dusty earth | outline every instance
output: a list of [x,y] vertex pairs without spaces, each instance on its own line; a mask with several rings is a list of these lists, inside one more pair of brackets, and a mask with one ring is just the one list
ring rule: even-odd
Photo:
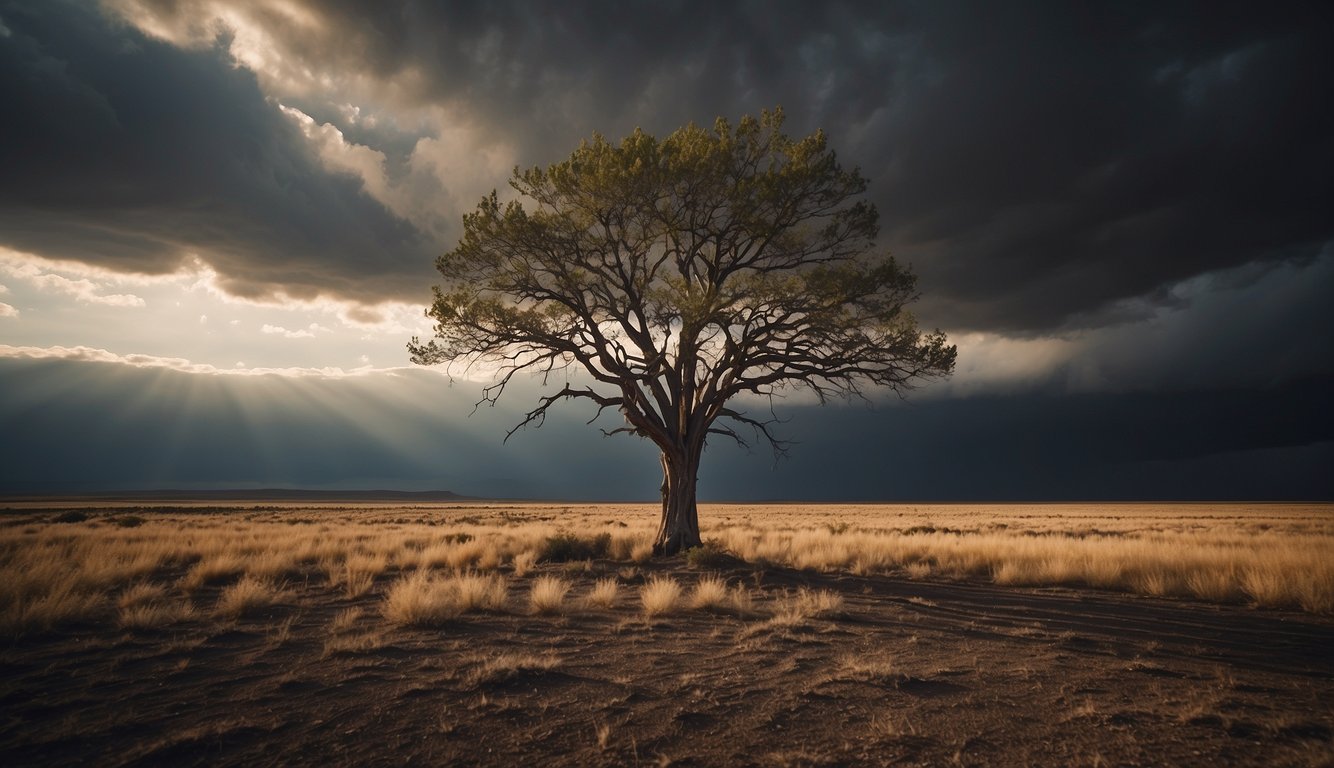
[[[574,580],[576,597],[604,574],[622,578],[619,603],[608,610],[577,605],[562,616],[527,615],[526,579],[512,579],[511,612],[467,615],[440,629],[391,627],[378,613],[389,576],[356,602],[365,612],[342,636],[365,639],[327,650],[333,618],[349,604],[342,592],[313,583],[295,587],[288,601],[239,620],[201,619],[168,629],[139,631],[86,627],[6,641],[0,652],[0,765],[642,765],[1334,765],[1334,622],[1325,617],[1068,589],[1030,589],[734,567],[709,570],[755,588],[757,616],[687,610],[648,621],[641,614],[634,584],[655,572],[671,572],[687,585],[704,572],[677,561],[637,567],[596,562],[583,574],[555,564],[538,567]],[[845,598],[842,615],[783,626],[761,614],[767,601],[802,586],[836,591]]]

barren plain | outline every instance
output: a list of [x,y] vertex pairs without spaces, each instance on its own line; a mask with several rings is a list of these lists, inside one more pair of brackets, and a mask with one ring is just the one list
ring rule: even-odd
[[516,765],[1334,765],[1334,509],[1326,505],[703,505],[704,548],[664,561],[647,556],[656,514],[651,504],[223,504],[149,503],[8,503],[0,524],[0,765]]

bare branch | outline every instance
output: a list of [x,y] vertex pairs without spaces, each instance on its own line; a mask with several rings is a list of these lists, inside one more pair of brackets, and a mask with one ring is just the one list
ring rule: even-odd
[[[557,393],[540,398],[538,406],[527,413],[522,421],[506,432],[504,443],[517,431],[531,424],[536,427],[540,427],[544,423],[548,409],[555,403],[565,399],[587,399],[593,401],[599,405],[598,414],[607,408],[620,406],[622,401],[618,398],[602,396],[590,389],[575,389],[567,386]],[[482,402],[494,403],[499,395],[498,391],[495,397],[485,396]],[[503,381],[507,381],[511,371]],[[588,423],[596,420],[596,415]]]

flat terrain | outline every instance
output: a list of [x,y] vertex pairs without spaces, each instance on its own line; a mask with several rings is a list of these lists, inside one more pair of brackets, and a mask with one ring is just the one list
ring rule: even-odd
[[[572,516],[590,533],[628,521],[629,535],[642,537],[652,512],[641,508],[455,507],[336,509],[278,505],[260,509],[90,509],[79,522],[52,522],[70,510],[26,507],[4,513],[4,564],[12,566],[44,538],[86,556],[105,540],[208,542],[230,532],[255,543],[248,556],[261,559],[265,537],[292,547],[291,529],[313,541],[362,542],[367,553],[394,537],[422,540],[390,555],[365,587],[353,588],[352,570],[337,578],[327,552],[311,551],[278,568],[269,597],[237,611],[224,609],[246,565],[214,578],[197,575],[214,554],[163,555],[81,610],[42,626],[17,590],[5,599],[13,619],[0,644],[0,765],[478,764],[483,765],[1334,765],[1334,619],[1322,612],[1258,607],[1244,595],[1216,602],[1079,586],[1013,586],[989,576],[884,568],[802,568],[729,556],[653,561],[612,551],[584,560],[526,562],[519,546],[476,552],[458,569],[426,562],[434,541],[452,541],[442,559],[485,540],[485,530],[508,525],[517,541],[538,540]],[[504,590],[500,603],[414,625],[387,608],[390,594],[415,573],[488,573]],[[771,526],[801,529],[826,517],[810,507],[714,509],[715,517],[764,514]],[[147,583],[164,604],[190,607],[162,620],[127,620],[128,591]],[[664,576],[685,588],[677,606],[649,615],[639,589]],[[692,607],[691,588],[713,574],[744,598]],[[1329,509],[1262,512],[1325,536]],[[530,599],[541,576],[558,577],[570,590],[541,613]],[[889,529],[895,510],[863,509],[859,525]],[[618,585],[611,599],[589,602],[599,580]],[[1159,507],[1152,520],[1175,519],[1172,509]],[[344,544],[343,566],[359,554]],[[525,525],[547,526],[524,539]]]

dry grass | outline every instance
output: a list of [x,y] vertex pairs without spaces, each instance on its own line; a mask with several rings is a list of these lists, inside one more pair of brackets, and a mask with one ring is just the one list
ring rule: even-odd
[[729,603],[732,610],[739,616],[750,616],[756,613],[754,606],[752,593],[749,589],[740,585],[733,587],[729,594]]
[[159,629],[191,618],[194,614],[194,607],[191,603],[172,600],[168,597],[166,588],[161,585],[144,582],[133,585],[123,591],[117,599],[118,615],[117,623],[121,628],[138,630]]
[[513,575],[516,577],[523,577],[532,570],[536,562],[537,556],[536,551],[528,550],[515,555],[512,561]]
[[729,592],[726,582],[720,577],[716,575],[708,575],[700,578],[694,585],[690,593],[688,600],[690,607],[694,609],[717,610],[729,604]]
[[[674,759],[718,763],[810,755],[809,763],[840,764],[896,759],[913,763],[1080,762],[1084,743],[1131,745],[1112,755],[1166,755],[1160,762],[1215,762],[1317,764],[1329,742],[1320,681],[1309,682],[1329,619],[1088,595],[1006,594],[988,583],[1094,585],[1203,599],[1320,611],[1329,570],[1314,545],[1331,539],[1319,516],[1274,518],[1270,530],[1250,530],[1260,517],[1214,511],[1176,519],[1171,508],[1054,521],[1043,508],[1026,507],[990,517],[936,510],[726,506],[701,511],[709,540],[729,540],[728,551],[773,565],[753,568],[731,560],[689,567],[682,557],[635,566],[628,559],[652,536],[652,510],[550,507],[498,504],[458,511],[389,508],[300,512],[145,512],[146,523],[132,530],[81,523],[46,524],[40,514],[12,514],[0,524],[0,618],[13,633],[0,642],[24,666],[14,684],[44,695],[13,698],[15,724],[47,724],[13,736],[47,752],[83,743],[89,714],[105,732],[86,749],[135,754],[134,711],[117,712],[116,701],[153,699],[155,711],[195,713],[182,727],[301,759],[290,733],[222,733],[190,705],[199,695],[259,704],[267,723],[336,723],[338,733],[374,733],[394,707],[409,713],[397,762],[429,762],[431,755],[466,759],[475,736],[489,734],[495,764],[541,753],[568,764],[653,762],[665,745]],[[608,557],[538,566],[531,555],[560,525],[588,539],[609,530]],[[235,631],[219,606],[249,583],[290,585],[290,596]],[[1215,664],[1238,676],[1238,683],[1177,722]],[[682,728],[708,736],[704,749],[678,750]],[[970,579],[969,585],[903,585],[903,578]],[[1074,710],[1083,742],[1069,743],[1061,719]],[[713,659],[708,668],[684,672],[672,659]],[[1281,628],[1271,665],[1265,638]],[[1017,698],[1029,718],[1006,717]],[[854,525],[825,525],[839,514]],[[850,611],[857,621],[830,622]]]
[[246,560],[242,554],[234,552],[221,552],[196,563],[183,578],[180,585],[185,591],[193,591],[207,585],[219,583],[241,575],[246,572]]
[[561,660],[553,654],[538,654],[515,652],[509,652],[487,657],[481,657],[476,665],[467,676],[468,683],[474,687],[502,683],[527,674],[542,673],[555,669],[561,665]]
[[499,611],[505,609],[508,593],[507,584],[501,576],[490,574],[467,573],[439,576],[419,569],[392,584],[386,594],[382,610],[384,617],[394,623],[410,626],[439,626],[462,614],[475,611]]
[[1223,602],[1247,599],[1263,607],[1297,608],[1316,613],[1334,613],[1334,559],[1325,554],[1334,547],[1334,519],[1321,507],[1262,508],[1170,505],[1161,509],[1126,505],[995,507],[962,505],[892,513],[882,508],[852,508],[848,517],[860,523],[839,534],[827,527],[755,524],[743,514],[743,524],[722,527],[714,533],[723,546],[747,561],[825,572],[845,570],[864,575],[896,572],[911,578],[992,578],[996,583],[1020,586],[1059,585],[1083,586],[1167,597],[1183,597]]
[[360,633],[347,633],[330,636],[325,641],[322,653],[323,658],[344,654],[355,654],[366,653],[380,649],[385,646],[385,639],[378,634],[367,632]]
[[1189,592],[1194,595],[1208,601],[1225,603],[1238,601],[1242,596],[1237,575],[1230,569],[1206,570],[1202,569],[1187,575],[1185,584]]
[[47,631],[62,625],[96,621],[104,612],[105,598],[98,594],[78,590],[72,584],[62,583],[53,586],[52,590],[30,600],[19,600],[8,604],[0,615],[0,626],[6,634],[18,635],[28,631]]
[[193,606],[190,602],[166,601],[142,604],[120,609],[118,616],[118,626],[125,629],[145,630],[160,629],[191,619],[196,614]]
[[141,582],[133,585],[123,591],[117,599],[117,606],[122,609],[130,608],[145,604],[162,601],[166,598],[167,590],[163,585],[146,582]]
[[592,606],[604,609],[611,609],[616,603],[619,590],[618,582],[614,578],[606,577],[596,581],[586,598],[587,603]]
[[385,618],[391,622],[409,626],[428,627],[441,625],[458,616],[461,612],[454,592],[446,580],[431,576],[425,571],[417,571],[411,575],[400,579],[391,585],[385,597],[382,612]]
[[271,651],[276,650],[288,644],[292,639],[294,626],[298,620],[299,615],[289,615],[283,621],[275,626],[270,626],[266,634],[266,640],[265,651]]
[[864,682],[882,685],[897,685],[909,677],[902,673],[894,663],[887,660],[862,656],[845,655],[838,660],[837,666],[830,676],[832,680]]
[[[91,508],[78,522],[52,523],[57,513],[34,512],[32,522],[0,529],[0,633],[13,637],[69,626],[104,623],[140,627],[162,626],[190,615],[183,598],[246,582],[220,605],[222,614],[244,609],[248,599],[264,601],[262,584],[313,582],[356,602],[382,591],[386,614],[429,623],[468,610],[504,610],[506,585],[497,573],[503,563],[516,577],[530,573],[543,546],[562,531],[579,530],[579,541],[604,542],[606,557],[622,562],[647,560],[656,519],[652,507],[596,506],[569,508],[532,504],[454,513],[448,505],[424,513],[389,507],[295,515],[290,511],[201,515],[187,511],[138,513],[143,522],[132,528],[109,524],[120,515]],[[1334,516],[1327,505],[1202,505],[1153,505],[719,506],[700,510],[706,538],[742,560],[765,566],[924,579],[973,579],[1018,586],[1066,585],[1217,602],[1244,602],[1263,607],[1334,615]],[[401,580],[436,569],[452,569],[461,581],[422,582],[443,589],[436,608],[411,602]],[[726,610],[716,585],[700,584],[687,596],[668,601]],[[582,605],[606,608],[616,604],[615,585],[597,586]],[[754,610],[735,589],[726,598],[739,613]],[[396,584],[379,587],[384,575],[399,572]]]
[[773,612],[774,619],[783,624],[796,624],[812,618],[836,618],[843,615],[843,596],[828,590],[815,591],[803,588],[794,593],[782,596],[775,601]]
[[340,634],[346,632],[355,626],[365,613],[362,608],[350,608],[343,610],[336,614],[329,626],[329,632],[332,634]]
[[653,576],[640,589],[639,593],[644,615],[650,617],[670,613],[676,609],[682,596],[682,587],[674,578],[659,576]]
[[909,563],[904,566],[906,574],[910,579],[919,580],[927,578],[931,575],[932,569],[930,563],[924,562],[917,562],[915,563]]
[[218,615],[228,618],[238,618],[274,604],[281,598],[282,592],[272,582],[246,575],[238,582],[225,588],[220,594],[215,610]]
[[465,573],[452,577],[449,581],[456,593],[460,610],[465,613],[475,611],[502,611],[507,606],[508,586],[505,578],[494,574]]
[[346,594],[349,599],[356,599],[370,592],[375,583],[375,574],[364,572],[354,572],[349,569],[345,573],[344,585]]
[[343,565],[343,582],[347,596],[353,599],[360,597],[368,593],[373,586],[377,577],[385,571],[388,565],[388,557],[385,553],[363,554],[358,553],[347,558]]
[[272,581],[288,578],[299,573],[301,565],[297,562],[296,553],[289,550],[269,549],[246,558],[244,565],[245,573],[256,578]]
[[645,541],[634,546],[631,551],[630,556],[630,560],[638,565],[646,562],[652,558],[652,542]]
[[570,589],[570,583],[560,577],[549,575],[543,575],[535,579],[532,584],[529,597],[530,605],[534,613],[544,615],[558,614],[563,612],[565,608],[565,598]]

